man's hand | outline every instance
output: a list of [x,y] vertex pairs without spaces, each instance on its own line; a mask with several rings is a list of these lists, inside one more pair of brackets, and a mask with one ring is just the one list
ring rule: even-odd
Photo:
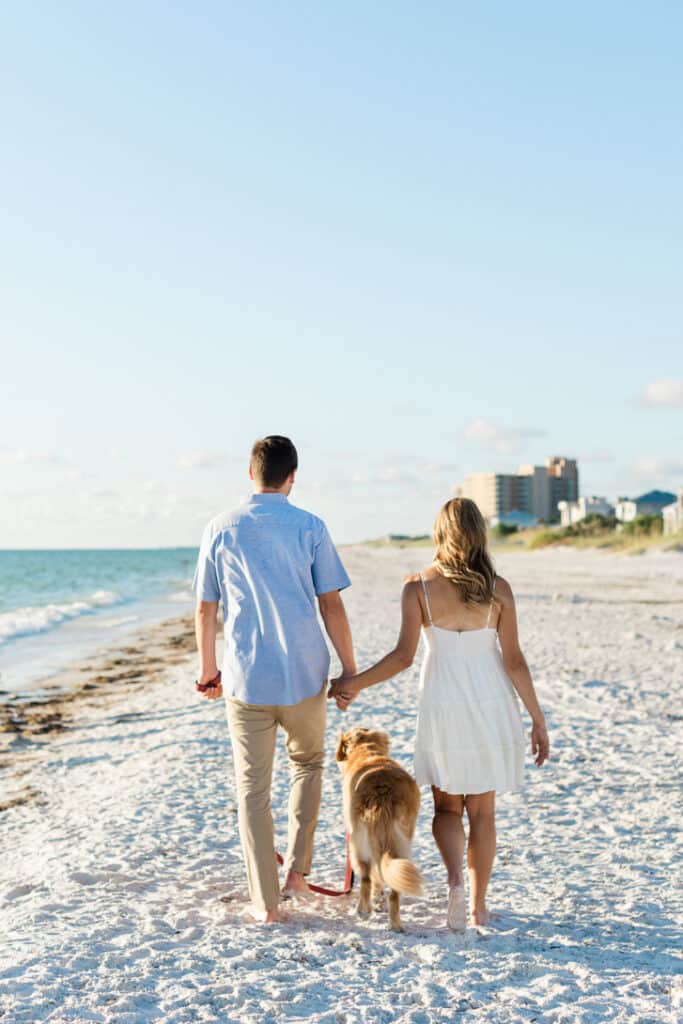
[[[318,599],[320,611],[327,633],[339,658],[342,668],[342,678],[347,678],[356,674],[356,666],[350,629],[341,594],[337,591],[331,591],[319,595]],[[349,700],[336,698],[338,709],[346,710]]]
[[212,673],[202,673],[196,683],[196,690],[204,697],[211,700],[219,698],[223,695],[222,680],[220,670]]
[[330,681],[330,688],[328,692],[328,699],[334,698],[338,708],[343,711],[347,710],[350,704],[356,697],[360,691],[357,685],[353,683],[354,676],[341,674],[342,675]]

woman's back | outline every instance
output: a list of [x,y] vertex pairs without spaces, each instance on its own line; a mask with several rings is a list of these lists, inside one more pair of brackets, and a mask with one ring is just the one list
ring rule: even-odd
[[424,625],[432,625],[442,630],[449,630],[457,633],[488,628],[495,628],[500,614],[494,597],[492,601],[481,604],[467,603],[461,599],[459,587],[443,575],[435,567],[431,566],[418,574],[422,586]]
[[505,671],[497,644],[496,625],[500,613],[494,599],[484,605],[471,605],[461,600],[457,586],[431,567],[419,576],[423,601],[423,624],[427,653],[422,669],[415,755],[415,771],[418,784],[431,784],[448,793],[480,793],[492,790],[503,792],[521,786],[524,741],[520,713],[512,685]]

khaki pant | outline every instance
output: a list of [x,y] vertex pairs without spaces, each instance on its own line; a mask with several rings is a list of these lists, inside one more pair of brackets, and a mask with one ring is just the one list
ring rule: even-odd
[[240,836],[247,873],[251,902],[259,909],[276,910],[280,896],[270,795],[277,726],[282,726],[286,734],[286,746],[290,761],[292,783],[290,792],[288,848],[284,871],[294,870],[306,874],[310,871],[314,836],[321,796],[327,697],[327,683],[317,695],[292,706],[250,705],[231,697],[226,700],[227,717],[232,744],[238,802]]

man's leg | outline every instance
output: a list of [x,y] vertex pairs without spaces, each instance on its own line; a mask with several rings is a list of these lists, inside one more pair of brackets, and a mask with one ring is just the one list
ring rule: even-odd
[[240,837],[247,874],[250,897],[256,912],[277,911],[280,896],[277,864],[275,851],[273,821],[270,806],[270,793],[277,723],[273,707],[250,705],[228,698],[225,703],[232,745],[238,803]]
[[289,825],[288,850],[285,864],[288,886],[302,888],[306,886],[296,886],[296,877],[309,874],[312,858],[314,834],[318,816],[321,796],[327,702],[327,685],[324,685],[319,694],[292,706],[281,706],[277,709],[279,720],[286,733],[286,744],[290,762],[292,781],[289,804]]

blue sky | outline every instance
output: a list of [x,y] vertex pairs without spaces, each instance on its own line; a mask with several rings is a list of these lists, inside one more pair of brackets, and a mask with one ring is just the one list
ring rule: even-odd
[[579,458],[582,490],[612,496],[683,485],[682,140],[681,133],[683,10],[678,4],[449,4],[431,3],[149,4],[7,4],[0,11],[0,111],[2,119],[0,288],[3,373],[0,377],[0,547],[196,544],[204,521],[248,492],[245,463],[252,439],[270,431],[292,435],[302,457],[296,500],[326,517],[340,542],[393,531],[426,532],[439,505],[468,471],[511,468],[558,453]]

